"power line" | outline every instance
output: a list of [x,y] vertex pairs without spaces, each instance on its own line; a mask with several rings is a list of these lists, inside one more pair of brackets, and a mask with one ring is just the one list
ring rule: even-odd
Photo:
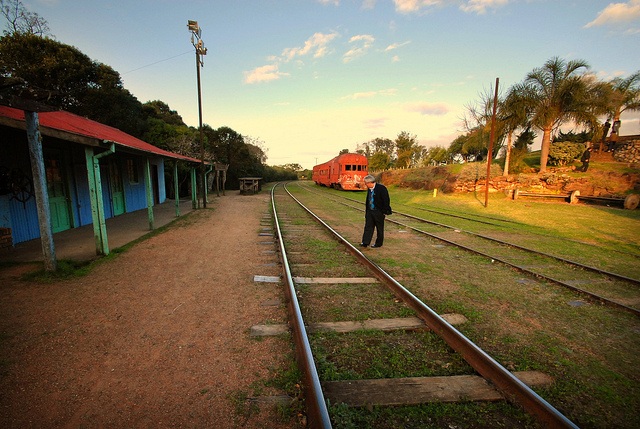
[[182,56],[189,54],[193,52],[193,50],[192,50],[164,59],[145,65],[129,71],[120,74],[122,75],[134,72],[144,68],[152,66],[160,63],[166,61]]

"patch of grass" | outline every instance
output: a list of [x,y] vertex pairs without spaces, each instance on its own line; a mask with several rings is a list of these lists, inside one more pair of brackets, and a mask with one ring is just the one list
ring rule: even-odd
[[454,353],[439,337],[431,332],[381,332],[377,330],[360,330],[345,334],[338,334],[331,332],[316,333],[310,339],[317,362],[319,374],[323,380],[343,380],[447,375],[468,374],[474,371],[459,355]]
[[45,283],[49,283],[83,276],[89,273],[92,269],[93,261],[79,261],[68,259],[62,259],[57,261],[57,270],[54,272],[46,272],[44,266],[36,271],[22,275],[22,279],[26,281],[35,281]]
[[376,428],[422,428],[426,429],[457,428],[539,428],[538,424],[520,409],[503,402],[488,403],[468,402],[463,401],[455,403],[434,403],[412,406],[381,407],[377,406],[358,408],[349,407],[344,404],[330,404],[329,409],[333,427],[337,429]]

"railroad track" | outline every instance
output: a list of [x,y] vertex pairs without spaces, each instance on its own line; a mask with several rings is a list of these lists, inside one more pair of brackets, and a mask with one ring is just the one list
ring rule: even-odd
[[[412,214],[394,211],[394,216],[387,217],[387,221],[407,230],[411,230],[415,232],[463,249],[507,265],[529,275],[555,283],[589,298],[610,306],[619,308],[639,316],[640,294],[639,288],[640,280],[608,270],[602,269],[503,240],[454,226],[419,217]],[[306,191],[325,197],[354,210],[365,211],[361,207],[348,204],[340,200],[346,200],[363,205],[362,201],[342,196],[334,199],[335,195],[322,192],[318,192],[305,187]],[[455,215],[454,217],[477,222],[478,220]],[[407,220],[401,222],[396,220],[399,215]],[[424,225],[428,225],[432,228],[428,231]],[[444,229],[449,233],[442,233]],[[485,224],[490,222],[480,221]]]
[[[362,277],[363,266],[372,277],[368,282],[378,282],[382,285],[368,284],[362,291],[366,297],[377,296],[374,301],[386,296],[392,303],[393,309],[385,308],[385,314],[407,315],[408,308],[425,326],[438,336],[479,374],[496,387],[509,401],[516,402],[543,425],[549,427],[576,427],[573,423],[537,394],[521,380],[502,366],[488,354],[458,331],[443,316],[438,314],[421,301],[398,281],[373,262],[285,189],[286,194],[280,191],[281,187],[276,186],[271,190],[275,233],[279,245],[291,331],[296,344],[296,351],[303,378],[310,427],[328,428],[332,426],[323,389],[329,383],[321,383],[308,334],[309,327],[322,330],[327,329],[327,325],[313,323],[303,318],[303,314],[317,318],[325,313],[318,313],[322,298],[308,298],[314,293],[300,288],[303,278],[294,276],[289,259],[290,254],[295,255],[302,272],[314,273],[305,260],[304,252],[292,250],[284,243],[292,243],[294,249],[303,249],[311,243],[327,247],[327,232],[335,239],[334,243],[344,247],[332,251],[346,253],[339,259],[343,262],[331,269],[339,273],[353,270]],[[306,216],[322,227],[316,234],[323,234],[322,238],[307,238],[296,239],[296,232],[290,225],[301,225],[305,222],[292,212],[303,210]],[[360,268],[348,268],[347,253],[361,264]],[[346,293],[340,293],[338,297],[345,300],[353,294],[357,295],[357,287]],[[280,227],[286,217],[289,227],[288,232]],[[309,231],[310,227],[306,224],[299,232]],[[382,292],[381,285],[388,289],[392,294]],[[396,383],[401,384],[408,379],[397,379]],[[304,305],[308,302],[314,303],[319,305]],[[280,209],[285,206],[285,215]],[[409,384],[418,382],[411,379]],[[338,282],[347,282],[344,278]]]

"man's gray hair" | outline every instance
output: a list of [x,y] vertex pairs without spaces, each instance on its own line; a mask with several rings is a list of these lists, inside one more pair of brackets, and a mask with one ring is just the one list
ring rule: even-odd
[[372,175],[368,175],[363,178],[364,182],[373,183],[377,182],[376,181],[375,177]]

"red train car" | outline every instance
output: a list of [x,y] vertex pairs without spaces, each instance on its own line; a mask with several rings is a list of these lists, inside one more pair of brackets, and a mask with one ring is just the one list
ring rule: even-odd
[[343,190],[362,190],[366,189],[363,178],[368,174],[368,161],[366,157],[359,154],[348,153],[340,155],[327,162],[313,166],[313,180],[316,184]]

